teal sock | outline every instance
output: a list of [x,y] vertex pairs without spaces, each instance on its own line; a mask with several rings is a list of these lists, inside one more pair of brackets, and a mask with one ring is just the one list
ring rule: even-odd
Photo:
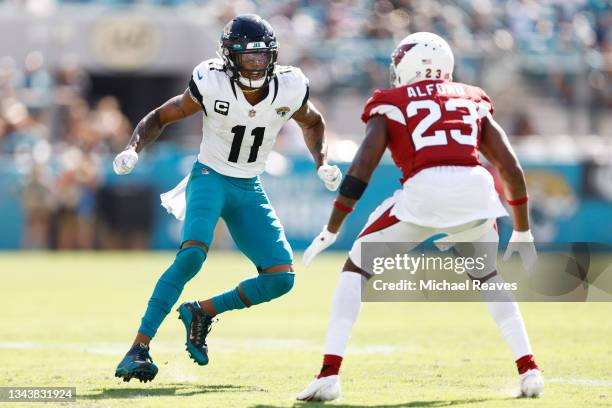
[[215,310],[218,314],[231,310],[242,309],[246,307],[245,303],[243,302],[238,293],[238,289],[235,288],[216,296],[212,298],[212,303]]
[[142,319],[139,332],[151,337],[153,337],[166,316],[177,301],[186,283],[197,274],[206,258],[207,254],[203,249],[197,246],[190,246],[179,251],[173,263],[164,273],[159,279],[156,285],[147,307],[145,314]]

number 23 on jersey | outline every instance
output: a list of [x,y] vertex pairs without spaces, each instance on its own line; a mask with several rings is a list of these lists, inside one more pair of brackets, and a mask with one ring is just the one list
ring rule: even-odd
[[428,110],[427,115],[420,120],[412,132],[412,138],[414,145],[416,151],[429,146],[439,146],[448,144],[448,133],[453,140],[460,144],[475,146],[477,145],[478,128],[478,119],[486,115],[488,108],[484,105],[480,106],[475,102],[469,99],[459,98],[447,99],[444,105],[444,109],[449,112],[457,111],[458,107],[467,109],[468,114],[462,116],[463,123],[470,126],[470,134],[464,134],[458,129],[449,129],[447,134],[447,130],[435,130],[433,136],[424,136],[423,134],[432,126],[435,128],[436,123],[442,118],[442,110],[440,105],[433,100],[418,100],[409,102],[406,108],[406,113],[409,118],[416,116],[419,110]]

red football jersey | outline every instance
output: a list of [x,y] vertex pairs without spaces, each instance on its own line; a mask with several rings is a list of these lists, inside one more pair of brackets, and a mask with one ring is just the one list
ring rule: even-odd
[[387,121],[388,145],[395,163],[403,172],[402,183],[424,168],[439,166],[475,166],[480,164],[479,153],[482,119],[494,110],[490,99],[482,89],[465,84],[441,80],[427,80],[400,87],[380,90],[376,90],[366,104],[362,117],[363,122],[376,115],[384,115]]

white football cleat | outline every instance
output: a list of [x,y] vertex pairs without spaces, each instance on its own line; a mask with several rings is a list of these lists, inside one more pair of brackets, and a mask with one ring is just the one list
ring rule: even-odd
[[326,377],[318,378],[313,381],[300,393],[296,397],[297,400],[304,401],[331,401],[340,398],[341,392],[340,381],[338,375],[332,375]]
[[525,397],[533,398],[538,397],[542,394],[544,386],[544,380],[540,370],[536,369],[531,369],[520,375],[521,395]]

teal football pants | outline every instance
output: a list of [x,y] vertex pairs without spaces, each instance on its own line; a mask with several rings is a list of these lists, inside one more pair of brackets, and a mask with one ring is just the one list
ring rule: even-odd
[[[219,218],[223,218],[237,246],[253,263],[259,272],[272,266],[292,263],[292,252],[283,230],[282,226],[263,189],[259,177],[245,179],[225,176],[197,161],[193,166],[186,193],[187,206],[182,238],[182,242],[193,240],[201,243],[210,248],[215,227]],[[173,263],[158,280],[138,331],[152,338],[164,319],[178,299],[186,283],[198,273],[207,255],[203,248],[196,246],[190,246],[180,250]],[[289,270],[272,273],[261,273],[254,277],[246,280],[240,284],[248,305],[242,301],[236,288],[213,298],[213,305],[218,313],[266,302],[285,294],[292,288],[295,275]]]

